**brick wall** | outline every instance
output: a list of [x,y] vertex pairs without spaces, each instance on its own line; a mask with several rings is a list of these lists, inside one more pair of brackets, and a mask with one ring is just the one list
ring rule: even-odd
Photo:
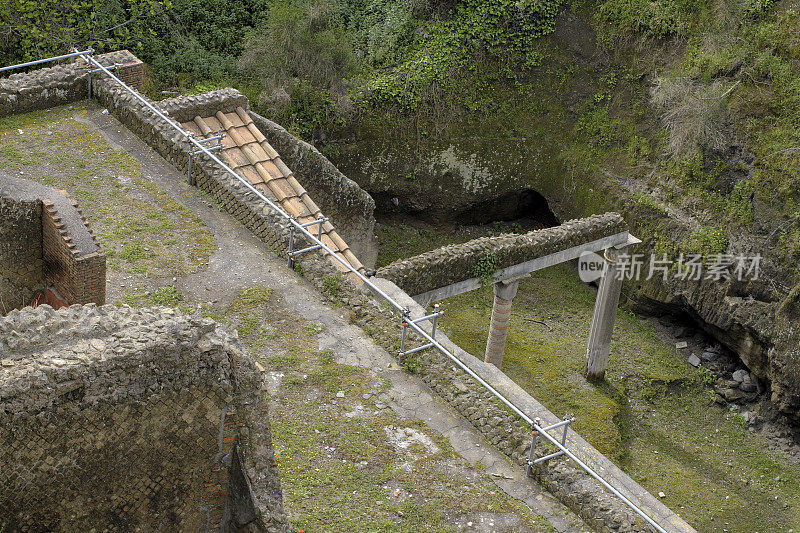
[[120,80],[135,89],[141,91],[144,85],[144,63],[133,54],[127,50],[119,51],[99,56],[98,60],[105,66],[108,61],[112,61],[119,66],[115,73]]
[[21,200],[3,196],[2,179],[0,176],[0,315],[4,315],[13,309],[29,305],[36,293],[44,288],[41,236],[41,203],[36,200]]
[[[105,303],[106,285],[106,256],[100,250],[83,255],[77,248],[55,204],[46,198],[43,202],[41,222],[44,274],[47,284],[53,287],[61,297],[71,304],[79,304],[92,303],[101,304]],[[96,243],[95,237],[88,225],[76,202],[70,200],[82,219],[85,229]]]

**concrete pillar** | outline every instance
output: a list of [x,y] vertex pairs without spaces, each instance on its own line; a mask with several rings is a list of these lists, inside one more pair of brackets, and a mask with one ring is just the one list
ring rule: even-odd
[[495,365],[501,369],[510,318],[512,301],[518,290],[519,281],[512,281],[510,282],[498,282],[494,284],[494,297],[493,306],[485,355],[485,361]]
[[591,381],[603,381],[610,350],[610,344],[622,286],[622,279],[618,272],[619,268],[616,262],[619,253],[613,249],[609,249],[604,254],[608,267],[600,281],[591,324],[587,348],[587,355],[586,378]]

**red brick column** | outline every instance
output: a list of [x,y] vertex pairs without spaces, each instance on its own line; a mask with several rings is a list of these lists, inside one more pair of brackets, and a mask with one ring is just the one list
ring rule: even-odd
[[494,284],[494,300],[485,355],[485,361],[493,364],[499,368],[502,368],[502,363],[510,319],[512,301],[518,290],[518,281],[511,282],[499,282]]
[[[83,255],[77,250],[55,205],[46,198],[43,202],[42,219],[42,241],[45,284],[52,287],[70,304],[79,304],[94,303],[101,305],[105,303],[106,287],[106,258],[104,253],[100,250]],[[85,218],[79,210],[85,229],[94,237]],[[70,199],[76,210],[78,203]]]

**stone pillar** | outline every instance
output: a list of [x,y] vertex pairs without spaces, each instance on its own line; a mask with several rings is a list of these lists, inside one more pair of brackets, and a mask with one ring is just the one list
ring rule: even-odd
[[517,280],[509,282],[498,282],[494,284],[494,297],[493,306],[485,355],[485,361],[493,364],[501,369],[510,318],[512,301],[517,292],[519,282]]
[[587,355],[586,378],[591,381],[600,381],[604,379],[605,372],[610,351],[610,345],[616,313],[622,286],[622,281],[617,262],[618,252],[613,249],[607,249],[604,254],[608,267],[600,281],[591,324],[587,348]]

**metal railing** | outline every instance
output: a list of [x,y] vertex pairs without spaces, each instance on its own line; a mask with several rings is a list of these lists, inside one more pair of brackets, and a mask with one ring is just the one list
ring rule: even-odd
[[32,61],[24,63],[1,67],[0,72],[22,68],[50,62],[55,62],[60,60],[72,58],[92,53],[94,49],[90,49],[83,51],[75,51],[68,54]]
[[312,224],[303,224],[272,201],[232,169],[203,144],[204,140],[198,140],[137,92],[126,84],[93,57],[94,50],[90,49],[81,52],[75,51],[65,55],[7,67],[3,67],[0,71],[80,56],[89,64],[98,68],[90,72],[101,71],[196,147],[193,155],[189,155],[190,161],[194,154],[204,154],[241,183],[278,214],[289,222],[292,236],[296,230],[303,234],[313,245],[307,249],[319,249],[340,263],[344,268],[357,277],[376,294],[384,300],[396,311],[400,313],[404,334],[407,328],[411,328],[427,342],[426,348],[434,348],[449,359],[523,420],[535,431],[532,449],[535,445],[535,436],[540,435],[544,437],[616,496],[660,533],[667,533],[664,529],[587,465],[565,447],[566,427],[564,431],[563,443],[548,434],[546,430],[562,425],[561,423],[543,429],[538,418],[532,419],[434,338],[435,326],[430,335],[418,323],[425,319],[436,318],[440,313],[436,312],[421,319],[411,319],[409,309],[402,306],[344,259],[340,257],[321,240],[321,235],[314,235],[306,228]]

